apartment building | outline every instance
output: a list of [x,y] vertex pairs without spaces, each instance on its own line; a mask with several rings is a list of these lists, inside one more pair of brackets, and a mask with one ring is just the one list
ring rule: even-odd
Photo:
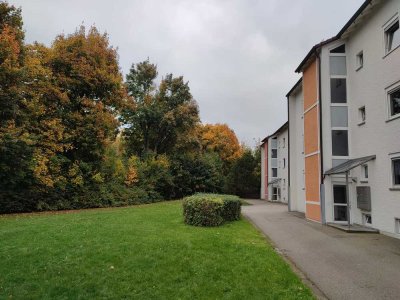
[[261,199],[286,203],[288,202],[288,122],[285,122],[276,132],[262,140],[261,149]]
[[389,235],[400,238],[400,31],[399,26],[400,0],[367,0],[336,36],[314,46],[295,71],[302,74],[302,79],[287,93],[289,120],[289,210],[304,212],[307,219],[320,223],[355,224],[369,226]]

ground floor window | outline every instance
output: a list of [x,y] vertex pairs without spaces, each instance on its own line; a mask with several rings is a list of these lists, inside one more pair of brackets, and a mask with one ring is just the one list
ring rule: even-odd
[[363,214],[363,224],[366,225],[372,225],[372,218],[371,214]]
[[392,164],[393,180],[393,185],[398,186],[396,185],[400,185],[400,158],[396,158],[392,160]]

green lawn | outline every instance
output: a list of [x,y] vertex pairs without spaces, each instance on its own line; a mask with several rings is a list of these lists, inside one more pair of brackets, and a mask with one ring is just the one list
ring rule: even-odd
[[303,285],[287,264],[278,256],[257,230],[244,220],[226,224],[218,228],[199,228],[185,225],[182,220],[181,202],[167,202],[134,207],[81,211],[76,213],[9,216],[0,216],[0,299],[105,299],[257,299],[309,299],[313,297],[309,289]]

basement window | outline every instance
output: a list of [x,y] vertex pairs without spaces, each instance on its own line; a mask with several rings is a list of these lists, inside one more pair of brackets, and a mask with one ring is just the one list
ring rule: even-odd
[[392,51],[399,46],[400,46],[400,35],[399,24],[399,20],[397,19],[393,24],[389,25],[385,31],[385,42],[386,54],[387,54]]
[[363,214],[363,224],[369,226],[373,225],[372,224],[372,218],[371,214]]
[[398,234],[400,234],[400,220],[399,218],[395,218],[395,232]]

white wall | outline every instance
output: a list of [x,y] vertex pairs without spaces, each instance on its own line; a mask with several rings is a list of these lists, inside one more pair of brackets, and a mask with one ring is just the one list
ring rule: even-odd
[[289,98],[289,120],[290,164],[290,205],[289,209],[292,211],[297,211],[305,213],[305,185],[304,172],[305,168],[304,151],[304,140],[303,103],[302,85],[300,84],[299,88]]
[[[268,157],[269,161],[268,166],[268,180],[269,182],[273,180],[272,173],[272,156],[271,158],[272,150],[272,144],[271,140],[275,137],[277,137],[277,178],[282,179],[276,184],[280,187],[281,195],[279,201],[284,203],[288,203],[288,141],[288,128],[282,130],[275,135],[270,137],[268,140]],[[269,200],[272,200],[273,190],[273,186],[269,184],[268,188]],[[285,165],[283,164],[285,160]]]
[[[349,109],[349,150],[350,158],[357,158],[370,155],[377,155],[376,160],[369,163],[369,176],[368,183],[360,183],[361,167],[354,169],[350,175],[352,177],[350,193],[351,209],[351,220],[355,223],[362,223],[361,211],[357,208],[355,186],[370,186],[372,203],[372,226],[388,234],[395,235],[395,218],[400,218],[400,191],[389,190],[392,186],[391,177],[391,158],[396,155],[400,157],[400,118],[388,121],[386,89],[396,83],[400,85],[400,47],[385,57],[384,48],[384,24],[395,15],[400,15],[400,1],[394,0],[388,0],[375,7],[373,13],[368,15],[358,28],[345,40],[332,43],[323,47],[321,55],[322,95],[324,166],[324,172],[332,167],[332,159],[331,152],[332,146],[331,139],[329,63],[329,50],[342,43],[346,42],[347,84],[347,94]],[[333,222],[332,183],[344,183],[344,176],[326,177],[325,185],[326,221]],[[358,109],[365,104],[366,110],[366,121],[364,125],[359,125]],[[364,54],[364,65],[362,69],[356,70],[356,56],[361,50]]]

